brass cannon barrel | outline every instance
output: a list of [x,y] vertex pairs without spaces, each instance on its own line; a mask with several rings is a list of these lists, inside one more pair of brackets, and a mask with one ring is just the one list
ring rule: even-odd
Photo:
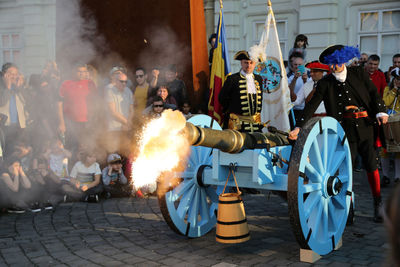
[[216,130],[208,128],[204,128],[196,126],[189,122],[187,122],[184,131],[191,145],[196,146],[203,146],[212,148],[216,148],[224,152],[231,153],[238,153],[246,149],[252,149],[271,146],[268,137],[261,133],[245,133],[234,130],[226,129],[228,130]]

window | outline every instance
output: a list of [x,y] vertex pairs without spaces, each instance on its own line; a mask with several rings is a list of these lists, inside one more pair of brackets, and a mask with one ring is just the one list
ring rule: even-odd
[[[286,56],[287,50],[287,21],[285,20],[276,20],[276,26],[278,33],[279,40],[283,59],[287,58],[287,54]],[[265,20],[263,21],[255,21],[254,23],[254,27],[253,44],[258,44],[264,31],[265,24]]]
[[384,10],[361,12],[359,15],[359,25],[358,42],[360,47],[360,51],[369,54],[378,54],[381,58],[380,68],[385,71],[392,65],[392,56],[400,51],[400,9],[394,9],[392,10]]
[[19,65],[21,58],[21,38],[20,34],[16,33],[9,33],[5,34],[0,34],[1,38],[0,43],[0,59],[1,65],[7,62],[11,62],[16,64]]

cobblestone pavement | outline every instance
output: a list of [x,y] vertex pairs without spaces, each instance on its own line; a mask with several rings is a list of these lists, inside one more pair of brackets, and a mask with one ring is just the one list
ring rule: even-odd
[[[173,232],[164,221],[160,212],[156,198],[142,199],[112,199],[96,203],[63,203],[52,212],[43,212],[35,214],[27,213],[19,215],[0,214],[0,266],[146,266],[320,266],[324,265],[335,266],[390,266],[389,251],[384,225],[372,223],[372,203],[365,173],[355,174],[355,186],[357,206],[355,225],[346,227],[344,235],[342,248],[327,255],[314,264],[303,263],[299,262],[299,248],[291,229],[286,202],[276,195],[270,194],[245,195],[245,204],[251,236],[251,241],[237,245],[224,245],[215,242],[215,230],[200,238],[189,239]],[[385,199],[388,195],[391,188],[385,188],[382,193]]]

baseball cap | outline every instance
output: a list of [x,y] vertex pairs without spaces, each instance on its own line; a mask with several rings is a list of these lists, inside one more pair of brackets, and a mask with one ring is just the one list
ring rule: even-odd
[[110,76],[114,74],[115,72],[120,71],[125,74],[127,73],[127,72],[126,68],[125,68],[121,66],[115,66],[110,70],[109,74]]
[[108,164],[113,163],[120,162],[122,160],[120,156],[120,155],[113,153],[114,154],[110,154],[107,159],[107,163],[110,163]]

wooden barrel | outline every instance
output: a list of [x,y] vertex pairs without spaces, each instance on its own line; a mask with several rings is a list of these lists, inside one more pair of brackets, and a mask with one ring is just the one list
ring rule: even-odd
[[249,240],[250,236],[246,217],[244,207],[243,201],[239,193],[224,193],[219,196],[219,200],[217,218],[216,241],[222,243],[241,243]]

